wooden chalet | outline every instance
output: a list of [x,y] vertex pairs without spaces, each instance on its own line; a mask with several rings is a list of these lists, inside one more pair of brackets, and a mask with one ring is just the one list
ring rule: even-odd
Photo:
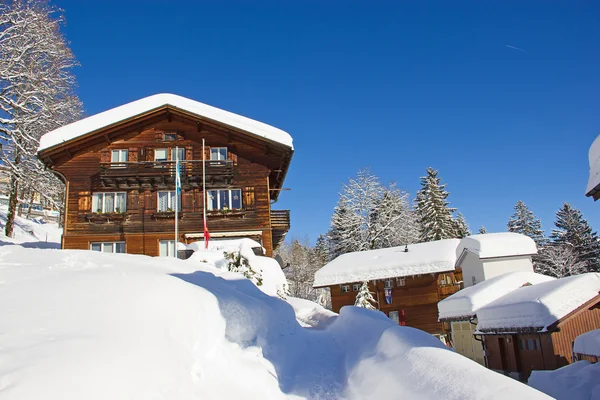
[[[42,137],[38,157],[65,182],[66,188],[66,205],[62,243],[63,249],[87,249],[138,254],[172,256],[175,248],[175,158],[179,157],[182,186],[179,217],[179,241],[187,243],[203,239],[203,208],[206,201],[208,227],[212,239],[249,237],[260,242],[269,256],[282,241],[290,226],[290,210],[274,210],[270,207],[277,201],[293,154],[292,138],[286,132],[262,123],[182,97],[170,94],[159,94],[142,99],[90,117],[50,132]],[[202,143],[204,138],[207,200],[203,198],[202,174],[203,164]]]
[[485,351],[486,364],[488,368],[526,382],[533,370],[552,370],[565,366],[573,361],[573,344],[578,335],[600,328],[600,274],[589,273],[523,287],[504,296],[477,311],[478,322],[477,333],[482,335]]
[[423,243],[400,247],[349,253],[340,256],[323,267],[315,275],[314,288],[329,287],[331,294],[333,312],[339,312],[343,306],[353,305],[362,283],[366,280],[377,302],[375,306],[398,324],[417,328],[438,336],[445,335],[449,329],[447,324],[438,321],[437,302],[460,290],[461,272],[455,270],[457,238],[433,242]]

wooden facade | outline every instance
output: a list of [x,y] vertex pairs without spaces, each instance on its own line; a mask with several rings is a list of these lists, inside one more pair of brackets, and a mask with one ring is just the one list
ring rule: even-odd
[[577,336],[594,329],[600,329],[600,295],[599,295],[550,326],[547,332],[537,332],[525,330],[514,333],[484,333],[483,338],[485,345],[486,361],[489,368],[526,382],[533,370],[553,370],[571,363],[574,359],[572,351],[573,342]]
[[[46,165],[65,180],[67,196],[62,249],[89,249],[92,243],[125,242],[127,253],[158,256],[160,240],[173,240],[175,231],[174,203],[167,208],[159,204],[159,192],[171,192],[175,190],[175,148],[179,149],[181,160],[181,206],[179,216],[179,242],[202,240],[204,203],[202,181],[202,140],[205,139],[206,179],[206,190],[222,190],[216,194],[231,206],[207,211],[208,228],[212,238],[225,237],[250,237],[259,241],[270,255],[281,242],[290,226],[289,210],[271,210],[271,204],[278,198],[293,152],[292,148],[167,105],[150,111],[42,151],[38,154]],[[126,193],[126,209],[93,209],[94,197],[99,193]],[[227,159],[211,160],[211,148],[226,148]],[[113,152],[119,150],[126,154],[126,159],[115,160]],[[165,200],[170,194],[162,195]]]
[[[459,272],[449,271],[440,273],[400,277],[378,280],[369,282],[369,287],[377,303],[376,307],[401,325],[410,326],[437,335],[445,335],[448,331],[448,324],[438,321],[437,303],[461,289],[459,283],[462,279]],[[351,282],[346,284],[329,286],[331,293],[333,312],[339,312],[342,306],[355,305],[356,295],[362,282]],[[391,293],[391,302],[386,301],[386,284]]]

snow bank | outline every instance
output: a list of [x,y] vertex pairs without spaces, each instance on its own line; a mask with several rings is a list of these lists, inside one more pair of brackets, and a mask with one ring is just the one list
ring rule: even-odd
[[[493,399],[514,398],[543,399],[544,395],[518,382],[489,370],[453,352],[427,333],[395,324],[379,312],[347,307],[323,329],[304,329],[298,324],[292,307],[281,299],[266,295],[246,279],[197,260],[76,251],[26,249],[20,246],[1,246],[0,251],[0,329],[2,336],[0,351],[0,389],[3,399],[89,399],[298,399],[360,399],[390,396],[417,399]],[[291,299],[298,309],[309,309],[309,304]]]
[[585,333],[577,337],[574,344],[573,352],[576,353],[595,356],[600,357],[600,329],[596,329]]
[[554,280],[554,278],[531,272],[510,272],[484,281],[474,286],[465,288],[443,300],[438,303],[439,320],[467,320],[473,317],[477,314],[477,310],[495,300],[525,285],[534,284]]
[[558,400],[595,400],[600,399],[600,363],[591,364],[589,361],[579,361],[572,364],[553,371],[532,371],[531,375],[528,381],[529,386],[541,391]]
[[477,329],[482,332],[499,330],[512,331],[521,328],[533,328],[537,331],[546,331],[549,326],[598,295],[600,291],[600,273],[588,273],[559,279],[519,288],[479,309],[477,313],[478,322]]
[[597,186],[600,185],[600,134],[594,141],[590,147],[589,152],[589,160],[590,170],[588,182],[586,190],[586,195],[589,196],[593,195]]
[[124,120],[138,116],[167,105],[195,115],[243,130],[249,133],[284,145],[293,149],[292,137],[287,133],[264,123],[204,104],[178,95],[164,93],[154,95],[140,99],[100,113],[62,127],[47,133],[41,137],[38,152],[85,135],[106,127],[117,124]]
[[463,238],[456,249],[456,257],[460,257],[464,250],[469,251],[477,255],[480,259],[489,258],[511,256],[528,255],[537,254],[537,248],[535,242],[527,236],[521,234],[509,232],[503,232],[499,233],[492,233],[473,235]]
[[547,397],[538,392],[524,390],[525,385],[485,368],[448,348],[433,336],[416,329],[397,325],[382,313],[355,307],[343,307],[339,316],[327,331],[333,334],[336,342],[346,351],[345,365],[348,376],[348,387],[345,395],[352,399],[462,399],[539,399]]
[[448,239],[437,241],[408,245],[408,252],[405,252],[405,246],[343,254],[327,264],[315,273],[314,287],[321,287],[330,285],[406,276],[425,274],[453,270],[455,265],[456,259],[455,251],[459,241],[458,239]]

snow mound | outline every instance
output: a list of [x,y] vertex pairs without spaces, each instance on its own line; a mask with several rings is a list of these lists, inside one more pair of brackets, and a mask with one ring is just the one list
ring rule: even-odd
[[[347,307],[323,329],[305,329],[298,324],[293,308],[285,301],[262,292],[248,280],[235,273],[220,270],[210,262],[84,251],[26,249],[20,246],[1,246],[0,251],[0,329],[2,336],[0,351],[0,390],[3,399],[198,399],[364,399],[393,394],[398,397],[418,399],[456,399],[547,398],[541,393],[509,378],[488,370],[445,347],[436,338],[419,330],[398,326],[379,312]],[[298,309],[307,310],[311,305],[293,300]]]
[[72,140],[91,133],[103,128],[117,124],[122,121],[139,116],[153,110],[166,106],[170,106],[195,115],[243,130],[249,133],[284,145],[293,149],[292,138],[288,133],[264,123],[180,96],[172,94],[162,93],[140,99],[80,120],[47,133],[41,137],[38,152]]
[[328,310],[316,303],[308,300],[294,297],[289,297],[285,300],[293,307],[297,319],[300,324],[305,327],[310,327],[318,329],[323,329],[328,326],[334,321],[338,314]]
[[590,147],[589,152],[589,161],[590,169],[588,182],[586,190],[586,195],[589,196],[593,195],[597,190],[595,190],[598,185],[600,185],[600,134],[594,141]]
[[591,364],[589,361],[582,360],[553,371],[532,371],[531,375],[528,381],[528,385],[549,395],[558,400],[595,400],[600,399],[600,363]]
[[573,351],[575,353],[600,357],[600,329],[596,329],[585,333],[577,337],[575,340]]
[[461,290],[438,303],[439,320],[467,320],[476,316],[477,310],[495,300],[525,285],[531,285],[556,279],[544,275],[531,272],[510,272],[484,281],[474,286],[468,287]]
[[537,253],[537,248],[535,242],[527,236],[521,234],[509,232],[502,232],[500,233],[491,233],[472,235],[461,239],[460,243],[456,249],[456,255],[458,259],[465,250],[476,254],[480,259],[510,256],[531,255]]
[[538,331],[546,331],[549,326],[598,295],[600,291],[600,273],[588,273],[554,280],[519,288],[479,309],[477,313],[478,321],[477,329],[483,332],[504,331],[523,328]]
[[340,256],[330,262],[316,272],[313,287],[319,287],[354,282],[362,282],[372,280],[424,274],[454,270],[456,259],[455,251],[459,242],[457,238],[409,245],[407,253],[404,246],[358,252],[347,253]]

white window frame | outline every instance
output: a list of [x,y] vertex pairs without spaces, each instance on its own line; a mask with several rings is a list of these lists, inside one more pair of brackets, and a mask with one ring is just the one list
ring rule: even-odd
[[359,291],[361,286],[361,284],[358,284],[356,283],[352,285],[352,290],[355,291]]
[[[126,164],[125,164],[128,160],[128,149],[115,149],[111,150],[111,167],[114,168],[122,168],[126,167]],[[117,156],[115,160],[115,155],[117,155]]]
[[[154,152],[154,161],[157,162],[164,162],[168,161],[169,149],[167,148],[156,148]],[[158,152],[160,151],[164,151],[165,157],[164,159],[158,159]]]
[[393,288],[394,286],[393,280],[391,279],[387,279],[385,280],[384,281],[384,288]]
[[[127,211],[127,192],[92,192],[92,212],[111,213],[117,213],[115,212],[123,213]],[[106,199],[107,195],[113,195],[113,205],[112,209],[107,209],[107,204]],[[117,195],[124,195],[124,200],[122,203],[123,207],[117,207]],[[101,196],[101,207],[98,207],[98,200],[96,200],[96,207],[94,207],[94,199]],[[97,210],[100,208],[100,211]],[[116,210],[119,208],[119,211]]]
[[396,280],[396,286],[401,287],[406,285],[406,278],[404,277],[397,277]]
[[350,292],[350,285],[340,285],[341,287],[341,293],[346,293]]
[[[228,158],[228,151],[227,147],[211,147],[210,150],[210,160],[213,161],[226,161]],[[225,150],[224,157],[225,158],[222,158],[221,150]],[[213,157],[213,150],[217,151],[215,152],[216,158]]]
[[[212,189],[207,191],[207,200],[206,198],[207,211],[219,211],[225,209],[221,205],[221,197],[219,192],[225,191],[229,191],[229,206],[231,206],[233,201],[232,192],[239,191],[240,198],[239,203],[240,201],[240,208],[227,208],[230,210],[239,210],[243,209],[243,205],[242,190],[237,188],[233,188],[231,189]],[[212,196],[212,192],[217,192],[217,208],[213,208],[210,196]]]
[[168,133],[163,133],[163,141],[176,141],[178,137],[177,133],[171,132],[166,132]]
[[[181,200],[179,196],[178,197],[176,191],[158,191],[157,194],[157,212],[171,212],[168,210],[175,211],[175,202],[177,202],[179,206],[178,211],[181,211]],[[160,194],[163,193],[168,193],[167,198],[167,209],[163,210],[160,209]]]
[[[92,251],[96,251],[117,254],[122,254],[126,253],[126,242],[124,241],[118,241],[116,242],[91,242],[90,245],[90,250]],[[123,252],[116,252],[117,246],[118,244],[123,246],[122,247]],[[112,251],[105,251],[105,250],[109,245],[112,247]],[[94,247],[99,245],[100,249],[98,250],[94,250]]]
[[[162,257],[175,257],[175,251],[176,253],[175,244],[175,240],[170,239],[167,239],[163,240],[159,240],[159,256]],[[165,245],[166,243],[167,254],[163,254],[163,245]]]
[[185,147],[174,147],[170,149],[171,159],[171,161],[175,162],[177,159],[176,154],[178,150],[182,156],[183,157],[179,158],[179,161],[184,161],[185,159],[186,151]]

